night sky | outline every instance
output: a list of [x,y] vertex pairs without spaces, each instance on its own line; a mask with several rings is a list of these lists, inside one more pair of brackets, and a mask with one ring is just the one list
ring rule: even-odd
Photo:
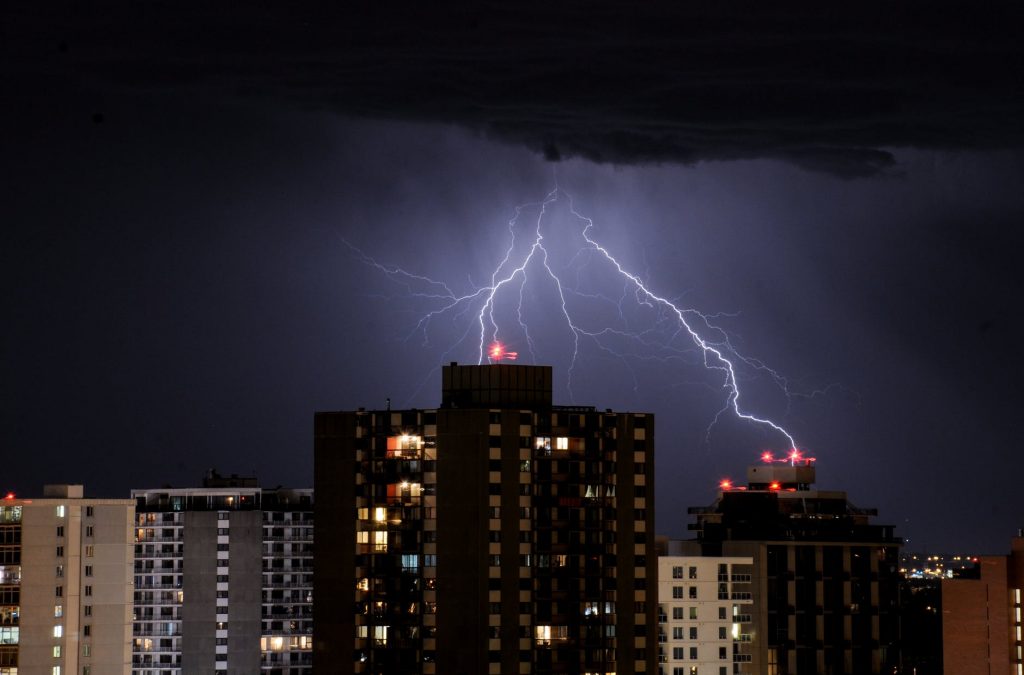
[[[504,253],[516,206],[542,200],[557,183],[564,191],[547,219],[554,265],[567,265],[579,243],[567,200],[594,222],[593,235],[659,295],[714,316],[739,352],[772,368],[788,381],[789,399],[757,368],[740,369],[745,409],[785,426],[817,461],[820,488],[846,489],[855,505],[875,508],[916,551],[999,553],[1024,522],[1021,305],[1024,208],[1024,9],[1012,3],[973,8],[916,3],[840,11],[826,3],[688,8],[669,2],[417,5],[378,3],[311,10],[260,2],[227,9],[194,2],[5,3],[1,31],[0,317],[0,489],[36,495],[44,482],[82,482],[93,496],[126,496],[130,488],[197,485],[206,469],[257,474],[264,485],[311,486],[313,411],[439,405],[439,365],[478,360],[471,312],[416,332],[417,320],[438,303],[361,260],[349,243],[380,263],[443,281],[460,294],[485,284]],[[710,504],[722,477],[741,478],[763,449],[785,451],[784,438],[726,415],[706,434],[726,394],[692,351],[674,354],[623,342],[621,358],[583,339],[570,384],[571,332],[562,324],[549,286],[538,281],[523,292],[539,361],[555,367],[556,403],[653,412],[657,417],[657,520],[659,532],[686,537],[686,506]],[[623,291],[594,263],[576,276],[581,294]],[[592,331],[609,319],[608,307],[574,295],[575,309]],[[506,340],[529,363],[526,341],[511,329]],[[634,307],[635,326],[652,317]]]

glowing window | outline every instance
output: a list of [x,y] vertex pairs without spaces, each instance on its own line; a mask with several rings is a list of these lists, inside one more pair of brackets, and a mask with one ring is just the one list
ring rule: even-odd
[[56,516],[61,518],[65,517],[66,509],[65,505],[58,505],[56,508]]
[[63,626],[58,624],[54,626],[53,631],[53,637],[57,638],[61,638],[63,635]]
[[386,552],[388,549],[387,531],[378,531],[374,533],[374,550],[377,552]]
[[376,507],[374,510],[374,517],[375,521],[379,522],[383,522],[387,519],[386,511],[386,507]]
[[383,646],[387,644],[388,634],[388,626],[382,626],[378,625],[373,627],[373,637],[376,645]]
[[552,448],[551,443],[551,438],[544,436],[540,436],[535,438],[535,449],[550,452]]
[[356,535],[356,544],[369,544],[369,531],[357,531]]
[[566,437],[556,437],[556,450],[569,450],[569,439]]

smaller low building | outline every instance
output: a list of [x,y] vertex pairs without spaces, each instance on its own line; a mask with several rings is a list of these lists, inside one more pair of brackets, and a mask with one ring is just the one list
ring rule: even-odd
[[1024,532],[1018,531],[1008,555],[979,556],[974,570],[962,570],[951,578],[941,580],[942,654],[943,672],[961,675],[1024,675],[1024,649],[1021,590],[1024,585]]
[[752,618],[755,614],[751,586],[754,567],[752,557],[725,557],[685,555],[686,542],[658,539],[658,655],[660,671],[666,675],[726,675],[730,673],[751,673],[752,647]]

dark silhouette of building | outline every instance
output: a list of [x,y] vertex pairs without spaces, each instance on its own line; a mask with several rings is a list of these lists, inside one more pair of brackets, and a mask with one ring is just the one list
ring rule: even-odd
[[711,556],[746,556],[754,559],[752,625],[740,629],[759,637],[754,643],[751,671],[773,675],[862,675],[894,672],[899,663],[899,539],[893,536],[893,527],[869,522],[876,510],[851,506],[845,492],[816,490],[814,462],[794,452],[783,461],[764,456],[765,463],[747,469],[748,486],[734,486],[725,480],[718,498],[710,507],[689,509],[698,519],[690,528],[696,530],[697,540],[688,543],[688,554]]
[[317,534],[314,659],[315,672],[484,674],[549,673],[656,673],[656,557],[654,547],[653,476],[654,416],[552,405],[550,367],[509,365],[463,366],[452,364],[443,368],[442,403],[440,409],[322,412],[315,415],[315,473]]

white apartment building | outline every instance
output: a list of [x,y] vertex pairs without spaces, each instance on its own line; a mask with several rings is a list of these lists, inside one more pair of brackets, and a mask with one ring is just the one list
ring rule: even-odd
[[752,557],[706,557],[675,555],[661,555],[658,560],[659,631],[658,635],[659,675],[728,675],[732,673],[750,673],[752,606]]
[[124,499],[84,499],[82,485],[46,485],[42,498],[18,498],[10,494],[0,500],[0,675],[128,675],[131,657],[132,543],[133,501]]

